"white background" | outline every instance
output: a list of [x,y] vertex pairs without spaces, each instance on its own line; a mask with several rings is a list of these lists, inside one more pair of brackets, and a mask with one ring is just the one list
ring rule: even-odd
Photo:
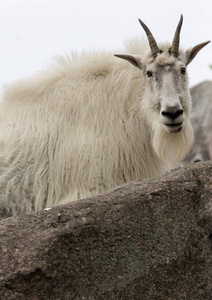
[[[179,0],[175,1],[167,0],[84,0],[0,0],[0,89],[6,84],[20,78],[28,76],[47,66],[55,55],[62,55],[73,50],[79,52],[83,50],[102,49],[112,49],[116,53],[118,49],[122,49],[124,42],[127,38],[140,36],[144,35],[143,29],[138,22],[138,18],[142,19],[150,29],[158,42],[169,41],[171,42],[181,13],[185,16],[181,34],[181,45],[184,49],[192,47],[199,43],[212,39],[212,0],[197,1],[193,0]],[[190,87],[205,80],[212,80],[212,71],[209,67],[212,62],[212,44],[209,44],[201,51],[189,66]]]

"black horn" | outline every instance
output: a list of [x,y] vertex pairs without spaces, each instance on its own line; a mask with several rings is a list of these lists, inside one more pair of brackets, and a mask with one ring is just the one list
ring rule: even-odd
[[170,52],[174,55],[172,56],[178,57],[179,46],[180,40],[180,33],[183,21],[183,15],[181,14],[180,20],[177,26],[174,37],[171,48]]
[[141,25],[145,31],[149,42],[149,47],[150,45],[151,51],[153,56],[157,56],[155,55],[158,54],[160,51],[155,39],[154,38],[151,32],[147,26],[139,19],[138,19]]

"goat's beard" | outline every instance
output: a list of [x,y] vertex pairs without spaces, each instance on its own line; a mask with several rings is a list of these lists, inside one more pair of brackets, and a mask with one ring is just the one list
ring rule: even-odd
[[184,122],[181,132],[171,133],[164,129],[163,125],[161,124],[155,127],[155,129],[153,132],[152,142],[154,151],[161,160],[172,166],[176,166],[180,161],[182,161],[190,149],[194,139],[194,135],[192,126],[189,120],[187,118]]

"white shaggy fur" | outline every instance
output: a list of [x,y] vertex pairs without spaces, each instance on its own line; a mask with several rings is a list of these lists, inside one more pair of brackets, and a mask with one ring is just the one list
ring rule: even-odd
[[[177,164],[187,153],[193,140],[193,133],[189,119],[191,104],[187,76],[181,86],[180,94],[181,104],[185,113],[185,118],[182,130],[176,133],[170,133],[160,121],[159,100],[160,96],[154,91],[145,74],[147,66],[153,62],[148,45],[141,41],[133,41],[125,48],[125,53],[137,54],[142,58],[143,70],[139,69],[107,52],[92,52],[73,57],[58,58],[56,63],[49,68],[29,78],[17,81],[5,89],[3,100],[0,104],[0,209],[5,209],[13,215],[24,212],[34,211],[101,193],[120,184],[133,180],[156,177]],[[169,57],[165,53],[161,55],[161,65],[169,63]],[[180,57],[173,60],[185,62],[186,56],[185,52],[180,52]],[[161,45],[162,49],[168,49],[170,44]]]

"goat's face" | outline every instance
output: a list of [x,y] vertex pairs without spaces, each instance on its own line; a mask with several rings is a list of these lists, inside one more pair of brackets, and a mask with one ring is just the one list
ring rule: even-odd
[[161,123],[164,127],[164,129],[171,133],[176,133],[181,131],[185,119],[188,115],[191,107],[191,103],[188,85],[188,78],[186,70],[186,65],[184,61],[169,54],[170,48],[161,50],[160,54],[147,65],[143,69],[144,74],[147,103],[146,104],[154,114],[158,116]]
[[188,85],[188,79],[186,69],[188,65],[202,48],[209,43],[209,41],[198,45],[189,50],[185,51],[186,52],[179,51],[179,40],[183,17],[181,16],[180,20],[175,33],[173,41],[171,45],[163,45],[159,47],[148,27],[140,20],[139,20],[147,35],[151,51],[146,57],[142,58],[138,56],[132,55],[119,54],[114,56],[119,57],[128,61],[136,67],[140,69],[145,73],[143,74],[145,89],[145,99],[148,103],[146,105],[153,114],[157,114],[161,123],[165,129],[167,131],[171,133],[177,133],[181,131],[184,125],[184,122],[189,113],[190,109],[191,103]]

